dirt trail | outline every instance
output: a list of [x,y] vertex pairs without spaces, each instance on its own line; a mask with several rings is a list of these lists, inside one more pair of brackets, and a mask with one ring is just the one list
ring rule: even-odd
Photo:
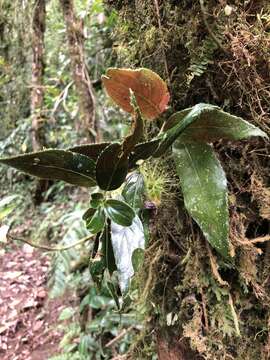
[[35,251],[28,244],[21,247],[12,246],[11,250],[0,256],[0,360],[46,360],[57,351],[58,345],[61,335],[56,328],[56,321],[59,314],[65,305],[59,300],[49,300],[46,285],[49,262],[47,257]]

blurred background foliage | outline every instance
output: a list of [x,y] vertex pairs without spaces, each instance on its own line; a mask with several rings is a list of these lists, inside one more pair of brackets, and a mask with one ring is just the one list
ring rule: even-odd
[[[98,294],[91,281],[88,269],[88,257],[92,244],[85,245],[51,255],[51,267],[49,277],[50,297],[71,296],[71,305],[63,310],[56,325],[64,334],[60,346],[59,354],[50,359],[54,360],[71,359],[111,359],[114,355],[125,353],[130,345],[134,330],[139,329],[138,320],[133,313],[119,314],[113,298],[105,285]],[[0,0],[0,116],[1,120],[0,141],[0,156],[32,151],[31,136],[31,108],[30,104],[32,51],[31,44],[31,31],[32,13],[35,2],[31,0]],[[36,183],[32,178],[15,170],[0,167],[0,199],[6,199],[11,193],[17,195],[13,202],[15,209],[2,222],[10,227],[15,235],[28,238],[37,243],[56,243],[68,245],[87,235],[84,224],[81,219],[82,214],[88,206],[89,196],[87,189],[79,189],[60,182],[52,183],[43,195],[43,202],[37,207],[33,200]],[[44,88],[44,104],[42,112],[45,119],[44,130],[46,147],[64,148],[80,142],[75,126],[78,115],[78,97],[73,81],[63,16],[58,0],[49,0],[46,5],[45,59]],[[78,17],[84,21],[85,54],[89,75],[94,87],[97,105],[96,114],[105,140],[122,137],[127,133],[128,125],[127,116],[113,105],[105,95],[101,86],[100,77],[109,66],[117,66],[117,60],[114,52],[112,35],[117,19],[116,11],[107,12],[104,8],[101,0],[74,0],[74,6]],[[120,334],[119,342],[109,342]],[[8,245],[5,251],[10,251]]]

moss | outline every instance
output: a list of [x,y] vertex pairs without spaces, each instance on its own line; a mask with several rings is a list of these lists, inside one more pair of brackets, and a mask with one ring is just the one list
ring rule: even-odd
[[[142,310],[146,319],[145,338],[150,341],[140,341],[134,347],[133,358],[151,359],[149,351],[154,353],[152,334],[162,331],[168,339],[187,339],[191,348],[205,359],[217,360],[230,359],[243,360],[269,359],[270,353],[270,336],[268,332],[270,318],[269,271],[270,242],[251,243],[250,239],[259,238],[269,233],[269,192],[267,186],[269,179],[269,146],[262,140],[253,139],[247,142],[225,143],[221,142],[214,144],[228,177],[230,198],[230,236],[235,258],[235,264],[228,264],[208,248],[199,230],[183,210],[182,196],[174,184],[171,190],[176,195],[171,202],[163,201],[151,223],[152,234],[149,248],[146,252],[146,262],[142,273],[138,275],[140,287],[138,308]],[[119,66],[131,67],[144,66],[158,72],[168,83],[172,97],[170,111],[180,110],[200,102],[208,102],[219,106],[254,123],[269,133],[269,32],[270,6],[268,1],[261,0],[256,2],[235,0],[231,2],[230,15],[225,12],[226,1],[205,0],[203,9],[198,1],[158,1],[158,10],[155,1],[129,0],[108,6],[116,7],[119,12],[119,23],[115,34]],[[168,321],[168,317],[174,319],[173,324]]]

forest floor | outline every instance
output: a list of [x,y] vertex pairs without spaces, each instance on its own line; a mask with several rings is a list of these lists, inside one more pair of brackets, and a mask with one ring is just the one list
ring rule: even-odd
[[48,290],[46,286],[49,263],[49,258],[27,245],[21,247],[12,245],[9,250],[5,252],[4,256],[0,256],[0,360],[45,360],[57,352],[59,342],[62,336],[56,326],[58,317],[61,311],[66,305],[67,299],[49,299],[48,294]]

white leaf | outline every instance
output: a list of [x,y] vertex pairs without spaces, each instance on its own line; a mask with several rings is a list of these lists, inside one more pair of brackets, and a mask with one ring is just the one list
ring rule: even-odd
[[140,219],[137,215],[133,221],[132,225],[128,227],[121,226],[113,222],[111,224],[111,237],[112,243],[116,264],[118,270],[119,276],[119,282],[122,292],[126,291],[128,287],[130,278],[134,275],[134,270],[132,264],[132,255],[134,250],[138,248],[145,249],[145,240],[143,226]]

